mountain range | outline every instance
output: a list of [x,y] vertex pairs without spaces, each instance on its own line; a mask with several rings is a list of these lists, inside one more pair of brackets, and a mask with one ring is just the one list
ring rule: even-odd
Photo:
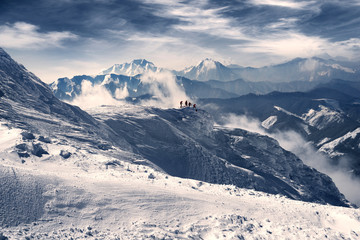
[[157,67],[152,63],[144,59],[138,59],[128,63],[116,64],[94,76],[84,75],[75,76],[71,78],[60,78],[49,85],[59,99],[71,101],[81,93],[81,85],[83,80],[90,81],[92,85],[102,85],[109,90],[114,98],[122,98],[127,97],[132,98],[151,94],[149,84],[143,82],[141,76],[146,73],[158,74],[165,73],[170,73],[176,76],[177,83],[191,98],[204,98],[211,96],[218,98],[229,98],[243,95],[251,93],[260,94],[265,94],[275,91],[287,92],[304,91],[308,91],[313,89],[320,84],[326,83],[334,79],[340,79],[350,81],[357,81],[359,78],[359,66],[353,63],[343,62],[337,62],[333,60],[326,60],[319,58],[302,59],[298,58],[283,64],[259,68],[240,67],[232,65],[228,67],[216,61],[210,59],[206,59],[202,61],[196,66],[189,67],[181,71],[169,70]]
[[307,92],[295,92],[291,93],[275,92],[265,95],[259,95],[251,94],[229,99],[201,99],[200,104],[215,117],[218,122],[224,122],[223,116],[230,114],[245,115],[251,118],[258,119],[265,130],[272,133],[276,132],[293,131],[300,134],[306,140],[312,142],[315,147],[321,152],[325,153],[332,158],[335,165],[346,166],[348,170],[358,177],[360,176],[360,137],[359,133],[360,125],[360,87],[359,82],[353,82],[338,80],[334,80],[328,83],[323,84],[312,90]]
[[247,82],[274,82],[278,83],[299,81],[312,82],[327,81],[333,79],[340,79],[352,81],[359,79],[360,73],[360,64],[351,62],[339,61],[328,59],[324,59],[317,57],[311,58],[296,58],[290,61],[280,64],[267,66],[258,68],[250,67],[242,67],[234,64],[226,66],[220,62],[207,58],[201,61],[195,66],[191,66],[179,71],[161,68],[156,67],[153,63],[143,59],[137,59],[130,62],[131,63],[116,64],[105,70],[100,72],[98,75],[114,74],[130,76],[134,76],[148,72],[160,72],[167,71],[171,72],[175,75],[187,78],[193,80],[203,81],[216,80],[224,82],[241,79]]
[[[224,114],[232,113],[241,115],[245,114],[264,122],[265,127],[268,132],[293,130],[298,133],[308,141],[312,141],[318,150],[330,156],[334,165],[348,165],[348,169],[356,176],[360,176],[360,164],[357,132],[360,120],[358,107],[360,92],[360,82],[337,79],[331,77],[341,77],[347,79],[357,79],[358,69],[357,65],[318,58],[304,59],[299,58],[284,64],[257,69],[243,68],[236,66],[230,66],[233,71],[230,75],[229,68],[210,59],[203,60],[198,66],[189,68],[175,73],[188,76],[192,78],[197,77],[204,80],[203,76],[227,76],[231,79],[232,74],[241,68],[244,73],[255,72],[259,75],[272,72],[269,76],[286,77],[286,76],[303,81],[280,82],[262,81],[247,81],[240,79],[225,81],[216,80],[199,81],[180,76],[175,77],[176,84],[191,98],[196,100],[219,121]],[[153,95],[151,82],[143,82],[141,73],[135,76],[128,76],[116,74],[88,76],[76,76],[71,79],[61,78],[50,85],[57,97],[61,99],[70,101],[81,94],[81,84],[83,80],[89,81],[94,85],[99,84],[105,87],[115,99],[124,98],[133,103],[145,98],[149,99]],[[136,60],[129,64],[115,65],[111,69],[118,73],[116,66],[121,66],[123,73],[132,72],[125,67],[130,66],[135,69],[142,69],[144,73],[148,71],[160,73],[167,70],[157,68],[151,63],[144,60]],[[305,75],[311,70],[317,77],[306,80]],[[119,92],[127,94],[119,96]],[[339,159],[347,159],[345,163]]]

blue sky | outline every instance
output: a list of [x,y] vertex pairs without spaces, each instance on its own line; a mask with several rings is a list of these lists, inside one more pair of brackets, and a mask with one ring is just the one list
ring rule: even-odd
[[137,58],[144,58],[161,67],[179,70],[187,66],[196,64],[201,60],[207,57],[227,63],[232,63],[244,66],[261,66],[283,62],[298,57],[324,56],[359,61],[360,51],[360,0],[322,0],[318,1],[276,0],[201,0],[194,1],[180,0],[145,0],[141,1],[121,0],[39,0],[35,1],[21,0],[1,0],[0,5],[0,45],[15,59],[37,75],[45,82],[51,82],[60,77],[71,77],[76,74],[95,74],[116,63],[128,62]]

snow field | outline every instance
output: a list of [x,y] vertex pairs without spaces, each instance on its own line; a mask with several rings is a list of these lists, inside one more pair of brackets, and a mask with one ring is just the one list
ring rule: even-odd
[[[114,158],[109,152],[68,144],[56,139],[44,145],[50,154],[42,157],[30,156],[23,164],[11,147],[4,150],[0,155],[2,168],[17,176],[17,180],[23,187],[15,201],[22,201],[17,205],[32,206],[27,199],[41,198],[46,200],[43,206],[35,211],[28,211],[29,216],[23,215],[34,219],[9,225],[0,231],[11,239],[22,239],[26,238],[45,239],[207,239],[358,239],[360,235],[360,211],[355,209],[329,206],[290,200],[284,197],[243,189],[230,185],[218,185],[187,179],[183,179],[166,175],[149,167]],[[58,153],[64,149],[73,153],[68,159],[61,158]],[[29,182],[35,183],[43,191],[31,191],[35,186]],[[6,200],[15,200],[3,195],[4,206],[9,205]],[[18,219],[19,213],[15,211],[9,218]],[[133,158],[130,153],[123,152],[123,158]],[[6,178],[11,179],[10,174],[2,174]],[[40,216],[33,215],[41,212]],[[17,139],[18,143],[23,140]]]

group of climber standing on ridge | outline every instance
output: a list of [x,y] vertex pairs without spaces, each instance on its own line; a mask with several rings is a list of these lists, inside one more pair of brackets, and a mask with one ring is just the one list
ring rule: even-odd
[[[193,107],[197,112],[196,104],[194,104],[192,105],[190,101],[188,103],[187,99],[184,104],[185,104],[184,107],[190,107],[194,106]],[[180,101],[180,108],[182,108],[183,106],[183,101]]]

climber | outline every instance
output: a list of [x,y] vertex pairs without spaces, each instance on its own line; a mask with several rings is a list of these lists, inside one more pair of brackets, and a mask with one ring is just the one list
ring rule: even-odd
[[180,108],[182,108],[183,101],[180,101]]
[[185,107],[187,107],[187,99],[185,102]]

